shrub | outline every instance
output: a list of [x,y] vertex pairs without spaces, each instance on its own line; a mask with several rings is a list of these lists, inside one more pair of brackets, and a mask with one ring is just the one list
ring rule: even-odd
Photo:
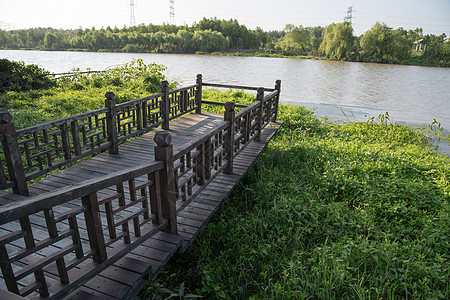
[[24,91],[40,89],[47,89],[56,85],[55,81],[49,77],[50,73],[34,64],[27,65],[23,62],[17,62],[6,59],[0,59],[0,93],[8,91]]

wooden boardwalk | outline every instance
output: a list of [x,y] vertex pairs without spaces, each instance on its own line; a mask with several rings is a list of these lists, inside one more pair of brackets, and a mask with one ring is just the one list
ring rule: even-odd
[[[185,251],[197,235],[203,231],[211,217],[249,169],[277,131],[281,124],[275,122],[278,106],[279,87],[264,97],[264,89],[258,89],[257,101],[235,115],[233,102],[227,104],[224,116],[201,113],[201,77],[196,86],[163,93],[149,97],[116,106],[107,102],[110,108],[20,131],[16,134],[24,138],[15,141],[8,115],[0,115],[0,134],[10,177],[0,176],[0,185],[13,188],[16,193],[0,191],[0,299],[30,298],[73,299],[128,299],[134,297],[148,281],[154,278],[175,253]],[[28,185],[23,180],[30,180],[64,165],[105,149],[110,151],[97,154]],[[23,150],[26,155],[24,171],[17,167],[17,158],[11,149]],[[53,156],[66,158],[63,162],[55,160]],[[159,125],[166,129],[149,131]]]
[[[250,143],[235,159],[235,165],[233,175],[220,174],[210,184],[183,209],[177,213],[178,227],[178,234],[174,235],[169,233],[159,232],[129,254],[85,284],[80,288],[65,298],[74,300],[93,299],[129,299],[135,296],[144,286],[148,281],[155,277],[176,251],[184,252],[191,244],[196,236],[204,230],[208,222],[219,207],[240,181],[262,152],[278,129],[279,124],[275,124],[270,128],[266,128],[263,132],[261,141]],[[180,127],[181,132],[173,132],[186,136],[186,131]],[[205,115],[194,117],[203,119]],[[212,121],[214,119],[210,117],[206,118]]]

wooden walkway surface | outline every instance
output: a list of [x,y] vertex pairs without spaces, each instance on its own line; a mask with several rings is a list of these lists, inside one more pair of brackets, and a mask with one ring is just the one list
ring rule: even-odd
[[[207,223],[223,201],[231,192],[270,141],[279,127],[279,123],[262,129],[260,141],[253,141],[244,148],[234,160],[233,174],[228,175],[221,173],[211,182],[185,207],[177,212],[178,234],[173,234],[159,231],[124,257],[64,298],[67,299],[128,299],[134,297],[149,279],[153,278],[177,251],[185,251],[199,233],[203,231]],[[80,163],[69,167],[35,183],[29,186],[30,196],[37,195],[49,192],[85,181],[107,175],[125,169],[154,161],[154,149],[156,145],[154,141],[154,130],[139,137],[119,145],[119,154],[102,153]],[[171,123],[170,132],[175,154],[179,147],[208,132],[223,120],[222,116],[207,114],[190,114]],[[1,191],[0,196],[0,205],[4,205],[27,197]],[[37,217],[31,220],[33,226],[45,228],[45,217]],[[0,299],[6,288],[4,281],[0,279]],[[0,233],[4,233],[15,229],[1,227]],[[45,252],[37,254],[36,260],[45,258]],[[35,239],[39,240],[39,236],[35,235]],[[66,205],[72,208],[70,202]]]

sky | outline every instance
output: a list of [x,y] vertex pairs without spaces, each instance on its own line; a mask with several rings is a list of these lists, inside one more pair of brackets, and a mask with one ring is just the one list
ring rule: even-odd
[[[273,1],[263,0],[174,0],[175,25],[191,25],[203,18],[236,19],[242,24],[251,29],[259,27],[266,31],[273,30],[281,30],[288,24],[308,26],[326,26],[332,23],[342,22],[347,14],[348,8],[352,6],[352,22],[355,35],[360,35],[371,28],[377,21],[384,23],[393,28],[403,27],[405,29],[423,28],[425,34],[433,34],[438,35],[445,33],[450,37],[450,0],[277,0]],[[0,0],[0,28],[8,30],[41,27],[49,27],[67,29],[113,27],[122,28],[131,24],[131,0]],[[170,22],[169,0],[133,0],[135,20],[136,24],[161,24]]]

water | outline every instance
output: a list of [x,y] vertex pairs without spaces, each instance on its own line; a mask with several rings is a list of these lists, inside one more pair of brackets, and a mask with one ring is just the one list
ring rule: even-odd
[[196,74],[202,73],[204,82],[226,83],[255,86],[274,87],[276,79],[282,79],[282,86],[281,102],[299,104],[316,109],[318,115],[326,115],[334,119],[364,120],[371,116],[377,116],[388,111],[392,122],[421,125],[429,124],[435,119],[441,123],[444,128],[450,129],[450,68],[440,68],[391,65],[277,58],[234,57],[187,55],[159,54],[97,53],[0,50],[0,57],[36,64],[53,72],[64,72],[76,67],[83,69],[100,70],[130,61],[134,58],[141,58],[147,63],[154,62],[165,65],[167,69],[166,74],[170,80],[175,80],[184,85],[195,83]]

